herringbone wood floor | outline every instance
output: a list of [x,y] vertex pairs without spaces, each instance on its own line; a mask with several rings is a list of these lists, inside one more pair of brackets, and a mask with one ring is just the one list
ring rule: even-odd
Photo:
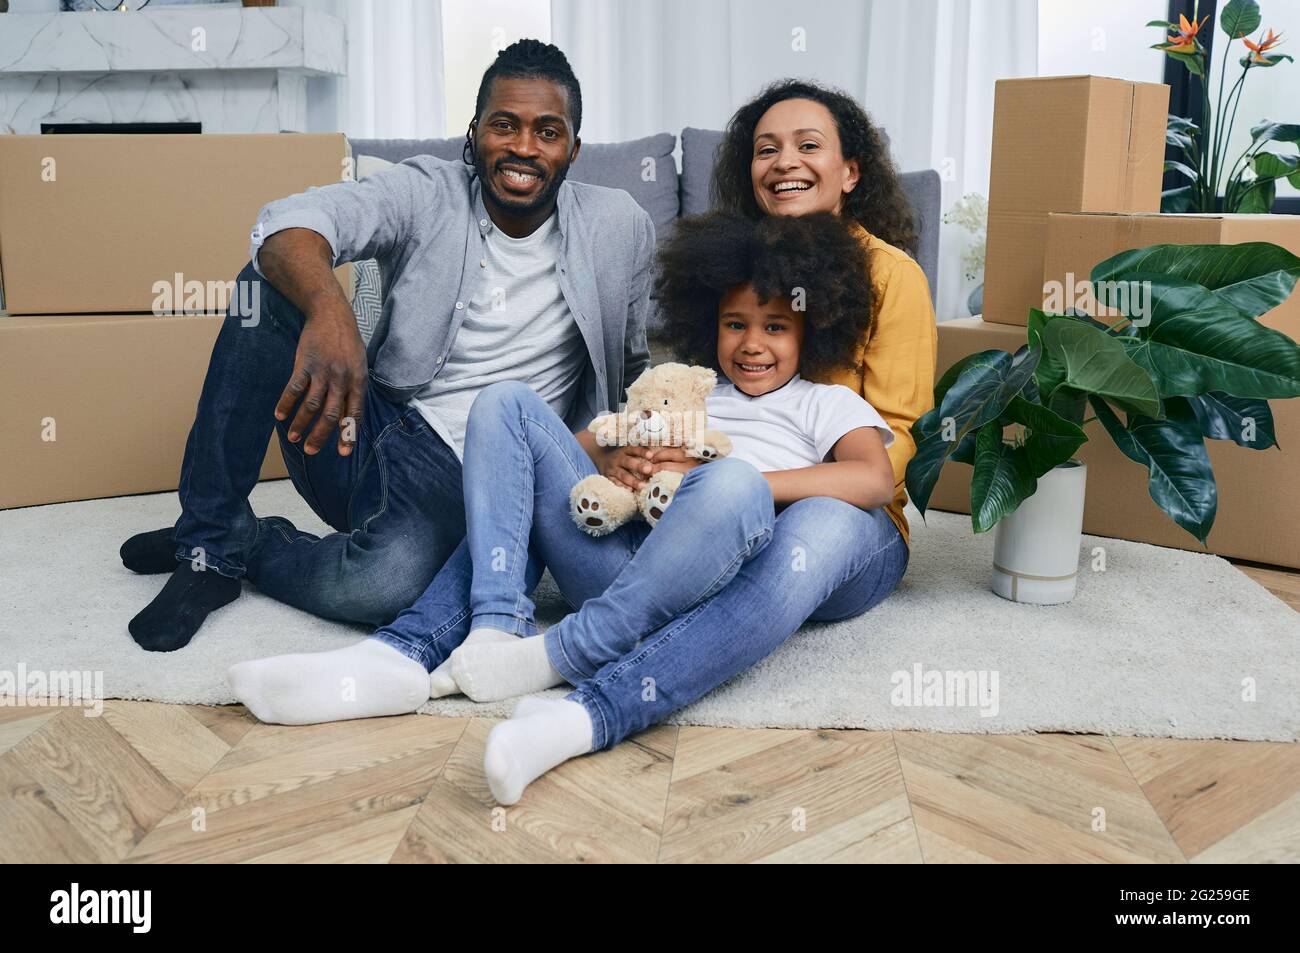
[[[1144,739],[1081,735],[996,736],[840,730],[788,731],[659,726],[607,752],[573,760],[530,787],[520,805],[505,810],[492,803],[480,769],[489,720],[407,716],[292,728],[260,724],[240,706],[209,707],[109,701],[98,719],[68,708],[0,708],[0,862],[147,862],[786,861],[995,862],[1001,861],[1214,862],[1300,861],[1300,744]],[[1300,609],[1300,574],[1243,566],[1243,570]]]

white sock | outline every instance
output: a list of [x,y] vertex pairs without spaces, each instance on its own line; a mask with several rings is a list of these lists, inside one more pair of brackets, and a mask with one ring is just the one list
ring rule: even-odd
[[543,690],[567,682],[551,665],[545,649],[544,636],[539,635],[502,642],[460,646],[450,657],[452,675],[463,694],[477,702],[493,701]]
[[[459,693],[461,690],[452,674],[451,655],[430,673],[430,697],[437,698]],[[484,627],[472,630],[458,648],[487,643],[516,641],[517,637],[497,628]]]
[[368,638],[348,647],[319,653],[283,655],[237,663],[228,669],[228,680],[235,695],[261,722],[295,725],[412,713],[428,699],[429,675],[423,665],[382,641]]
[[529,783],[570,758],[591,752],[593,728],[588,712],[580,703],[566,699],[556,700],[525,698],[519,702],[512,718],[497,725],[489,733],[484,754],[484,769],[493,797],[502,805],[516,804]]

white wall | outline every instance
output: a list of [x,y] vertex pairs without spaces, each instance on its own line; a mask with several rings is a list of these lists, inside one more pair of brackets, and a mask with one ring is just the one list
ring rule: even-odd
[[1168,18],[1168,0],[1038,0],[1038,76],[1091,74],[1138,81],[1163,82],[1164,53],[1148,48],[1163,39],[1160,29],[1144,26],[1148,21]]
[[446,130],[438,134],[445,136],[462,136],[473,117],[475,100],[482,75],[501,49],[522,38],[531,38],[551,42],[551,0],[442,0],[443,46]]

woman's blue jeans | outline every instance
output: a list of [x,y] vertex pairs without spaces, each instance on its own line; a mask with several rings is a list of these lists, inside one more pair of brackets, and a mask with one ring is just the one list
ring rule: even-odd
[[490,626],[523,635],[537,633],[530,594],[546,565],[574,612],[543,635],[551,664],[577,688],[569,697],[583,704],[593,718],[593,750],[608,747],[657,721],[759,661],[807,621],[844,618],[864,612],[894,589],[907,564],[907,546],[883,510],[865,511],[831,498],[809,498],[790,505],[776,519],[767,479],[746,462],[726,458],[691,469],[654,532],[638,521],[595,539],[575,526],[568,509],[569,490],[596,468],[560,418],[524,384],[496,384],[483,391],[471,409],[464,456],[464,489],[468,536],[415,604],[373,635],[433,670],[475,627]]

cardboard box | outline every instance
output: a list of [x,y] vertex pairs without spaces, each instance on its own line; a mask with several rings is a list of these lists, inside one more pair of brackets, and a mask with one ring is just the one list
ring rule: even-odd
[[[0,317],[0,425],[0,508],[176,490],[186,441],[213,346],[224,316],[69,315],[30,317]],[[261,479],[287,477],[275,435],[261,470]]]
[[[158,281],[173,289],[178,281],[223,284],[232,281],[248,260],[250,237],[260,207],[272,200],[341,180],[350,148],[343,134],[220,134],[186,135],[0,135],[0,270],[6,310],[11,314],[48,314],[223,311],[225,304],[210,297],[200,308],[189,307],[174,294],[154,290]],[[343,288],[351,291],[351,265],[336,270]]]
[[1042,269],[1048,213],[1082,211],[1159,211],[1169,93],[1169,86],[1092,76],[1003,79],[996,82],[983,303],[984,316],[987,321],[1026,325],[1028,308],[1041,306]]
[[[1125,250],[1160,244],[1237,244],[1245,242],[1271,242],[1300,257],[1300,216],[1258,214],[1062,213],[1049,214],[1044,267],[1042,278],[1045,301],[1058,291],[1062,307],[1050,309],[1060,314],[1070,306],[1097,316],[1118,316],[1116,309],[1101,307],[1100,312],[1088,279],[1094,265]],[[1260,322],[1300,341],[1300,292],[1294,292],[1286,302],[1260,317]]]
[[[1206,440],[1218,489],[1218,508],[1215,522],[1208,539],[1208,550],[1220,555],[1300,569],[1300,499],[1294,490],[1300,466],[1300,399],[1270,401],[1279,448],[1258,451],[1242,448],[1229,441]],[[1147,487],[1148,469],[1124,457],[1095,421],[1084,427],[1090,438],[1076,456],[1088,465],[1084,533],[1202,552],[1208,551],[1151,501]],[[941,376],[961,356],[991,348],[1013,351],[1025,343],[1025,330],[987,323],[973,318],[939,323],[937,374]],[[971,466],[947,462],[930,501],[931,508],[969,514]]]

